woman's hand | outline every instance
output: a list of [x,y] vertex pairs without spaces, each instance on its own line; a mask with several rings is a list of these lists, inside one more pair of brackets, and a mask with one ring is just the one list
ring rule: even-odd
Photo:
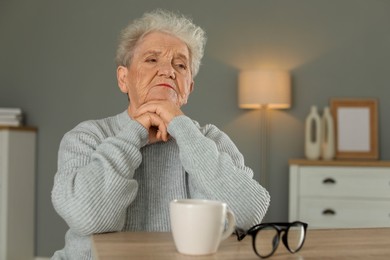
[[168,101],[162,100],[154,100],[146,103],[140,106],[135,112],[134,116],[138,116],[145,113],[150,112],[148,113],[153,113],[159,116],[167,126],[174,117],[185,114],[181,111],[180,107],[173,103]]
[[154,143],[160,141],[167,141],[170,137],[167,131],[168,125],[174,117],[184,114],[179,107],[171,102],[167,101],[160,101],[151,101],[144,104],[137,109],[133,115],[133,118],[143,125],[147,129],[149,130],[149,144]]
[[147,112],[138,116],[134,116],[133,119],[137,121],[147,129],[149,133],[149,138],[148,143],[150,144],[155,143],[161,141],[166,141],[169,139],[169,135],[167,132],[167,126],[159,116],[153,113]]

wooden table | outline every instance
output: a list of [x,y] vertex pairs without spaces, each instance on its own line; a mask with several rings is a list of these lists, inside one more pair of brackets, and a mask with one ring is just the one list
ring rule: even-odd
[[[213,259],[213,260],[224,259],[254,259],[259,260],[260,258],[256,256],[252,248],[252,239],[250,236],[246,237],[240,242],[233,236],[222,242],[217,253],[213,255],[205,256],[188,256],[179,254],[176,250],[171,233],[124,232],[115,233],[97,234],[92,237],[94,259],[101,260],[136,259],[140,260],[145,259],[202,260]],[[390,259],[390,228],[379,229],[374,228],[368,229],[331,229],[313,230],[309,229],[304,246],[298,253],[292,254],[285,248],[281,240],[277,251],[270,259],[371,259]]]

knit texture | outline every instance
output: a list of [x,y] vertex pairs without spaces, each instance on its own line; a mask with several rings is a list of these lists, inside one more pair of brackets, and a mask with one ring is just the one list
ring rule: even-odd
[[55,253],[52,259],[92,259],[91,246],[91,235],[97,233],[121,231],[170,231],[169,210],[169,202],[174,199],[189,198],[211,199],[226,202],[237,218],[237,226],[245,229],[255,224],[260,223],[266,212],[270,201],[269,194],[257,181],[253,180],[253,171],[245,166],[243,157],[229,137],[212,124],[200,127],[198,123],[183,115],[174,118],[167,127],[171,137],[168,141],[147,145],[148,132],[141,124],[131,119],[126,111],[115,116],[99,120],[92,120],[81,123],[65,135],[61,142],[58,157],[58,170],[55,177],[52,193],[52,201],[55,209],[68,225],[69,229],[65,237],[65,247]]

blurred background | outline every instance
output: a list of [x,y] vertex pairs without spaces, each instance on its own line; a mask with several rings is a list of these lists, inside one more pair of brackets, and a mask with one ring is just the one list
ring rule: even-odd
[[67,225],[54,211],[50,196],[57,165],[57,154],[61,137],[81,121],[114,115],[126,109],[127,99],[117,88],[114,58],[119,31],[133,19],[141,16],[144,12],[159,8],[182,12],[190,17],[207,32],[208,39],[204,58],[198,75],[195,79],[195,88],[184,111],[189,116],[202,124],[213,123],[228,134],[244,155],[247,165],[254,170],[256,180],[261,181],[260,148],[260,110],[241,110],[237,103],[238,75],[241,70],[256,69],[277,69],[288,70],[292,77],[292,106],[288,110],[269,110],[269,121],[268,188],[272,197],[271,206],[266,217],[266,221],[288,221],[288,159],[304,157],[304,121],[312,105],[316,105],[320,110],[329,105],[329,99],[334,97],[377,98],[379,102],[379,147],[381,159],[390,159],[390,122],[385,113],[390,110],[389,64],[390,56],[390,0],[340,0],[336,1],[318,0],[247,0],[237,1],[215,0],[184,1],[180,0],[114,1],[0,0],[0,107],[19,107],[23,110],[27,125],[37,127],[36,180],[35,209],[35,256],[50,257],[54,251],[63,247]]

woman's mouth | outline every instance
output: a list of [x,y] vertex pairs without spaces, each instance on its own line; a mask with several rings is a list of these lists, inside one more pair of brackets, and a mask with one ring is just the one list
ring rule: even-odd
[[174,89],[173,86],[169,85],[171,84],[162,83],[161,84],[157,84],[157,86],[160,86],[169,88]]

